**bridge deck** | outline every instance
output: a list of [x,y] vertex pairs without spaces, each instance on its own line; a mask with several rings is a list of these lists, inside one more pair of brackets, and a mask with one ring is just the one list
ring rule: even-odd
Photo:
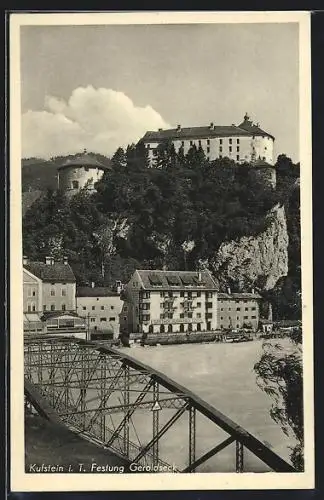
[[[59,469],[52,472],[73,472],[77,473],[84,472],[106,472],[103,468],[112,467],[120,467],[124,466],[126,473],[128,465],[128,462],[111,451],[98,446],[84,439],[80,436],[74,433],[64,426],[36,415],[27,415],[25,421],[25,472],[46,472],[46,470],[40,471],[38,467],[44,467],[50,465]],[[100,467],[91,470],[91,464],[95,463]],[[118,472],[118,470],[107,470],[107,472]],[[84,464],[82,470],[80,470],[80,464]],[[60,470],[57,466],[62,466],[64,470]]]

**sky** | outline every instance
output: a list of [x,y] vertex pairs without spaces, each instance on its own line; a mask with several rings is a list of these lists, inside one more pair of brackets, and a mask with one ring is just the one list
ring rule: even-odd
[[285,153],[295,161],[299,161],[299,98],[298,23],[252,23],[248,24],[219,24],[59,26],[21,26],[21,97],[22,119],[22,156],[49,158],[56,155],[80,152],[85,148],[109,156],[119,147],[139,140],[147,130],[163,128],[209,125],[210,121],[218,125],[240,124],[246,111],[265,130],[275,136],[275,155]]

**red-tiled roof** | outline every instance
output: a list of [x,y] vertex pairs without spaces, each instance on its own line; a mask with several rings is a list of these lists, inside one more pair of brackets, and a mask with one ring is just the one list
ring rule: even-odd
[[138,273],[143,283],[144,289],[157,290],[181,290],[185,289],[192,290],[192,289],[199,290],[218,290],[218,284],[208,271],[201,271],[201,281],[199,281],[198,272],[180,271],[147,270],[137,270]]
[[71,267],[69,264],[65,264],[60,262],[56,262],[52,265],[41,262],[30,262],[23,267],[29,271],[37,277],[46,282],[68,282],[72,283],[76,281],[75,276]]
[[77,297],[99,297],[114,296],[118,296],[119,294],[106,287],[78,287],[76,293]]

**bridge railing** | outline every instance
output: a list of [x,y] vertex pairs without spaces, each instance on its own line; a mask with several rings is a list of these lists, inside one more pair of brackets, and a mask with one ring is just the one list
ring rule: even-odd
[[247,471],[258,471],[295,472],[294,468],[250,433],[186,388],[161,373],[127,355],[124,351],[79,339],[45,337],[25,339],[25,396],[43,416],[57,418],[74,431],[95,442],[114,451],[130,461],[161,471],[172,466],[174,471],[189,472],[201,471],[216,472],[235,471],[239,473]]

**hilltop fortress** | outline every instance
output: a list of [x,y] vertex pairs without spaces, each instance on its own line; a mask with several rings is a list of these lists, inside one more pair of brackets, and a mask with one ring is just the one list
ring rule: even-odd
[[[154,167],[154,160],[157,155],[159,146],[167,141],[171,141],[177,151],[183,149],[184,154],[187,154],[191,147],[202,148],[207,158],[212,161],[226,157],[238,163],[249,163],[253,169],[257,172],[275,188],[276,182],[276,171],[274,165],[274,136],[260,128],[259,124],[254,124],[246,112],[242,123],[238,125],[223,126],[212,123],[208,126],[183,128],[179,125],[174,129],[151,131],[146,132],[140,141],[145,145],[151,167]],[[84,153],[76,156],[73,160],[68,160],[58,168],[58,187],[63,190],[71,197],[84,187],[93,191],[95,183],[102,177],[104,172],[108,167],[102,164],[93,156],[84,151]]]

